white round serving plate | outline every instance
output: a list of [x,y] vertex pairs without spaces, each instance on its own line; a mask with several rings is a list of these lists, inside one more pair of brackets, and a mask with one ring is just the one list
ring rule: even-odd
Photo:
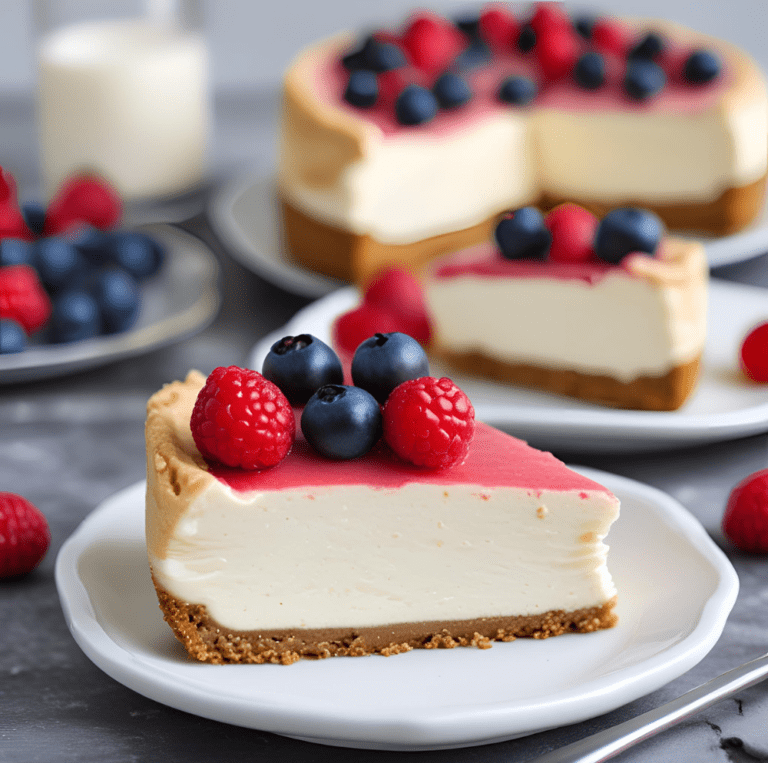
[[[296,264],[287,257],[280,243],[279,216],[276,200],[274,177],[239,177],[223,185],[212,195],[209,210],[209,219],[217,235],[230,254],[244,266],[270,282],[292,293],[311,298],[318,298],[347,284],[341,281],[315,273]],[[714,268],[738,263],[768,252],[768,197],[762,216],[750,226],[736,234],[720,237],[693,236],[703,242],[710,267]]]
[[622,501],[621,515],[611,530],[609,565],[619,591],[618,626],[598,633],[494,644],[491,649],[418,650],[387,658],[379,656],[302,661],[292,665],[207,665],[191,661],[162,618],[148,569],[144,531],[144,483],[135,484],[103,502],[62,546],[56,561],[56,580],[66,623],[85,654],[106,673],[129,688],[166,705],[207,718],[328,745],[389,750],[435,750],[497,742],[598,716],[658,689],[696,665],[717,642],[738,593],[738,578],[730,563],[694,517],[668,495],[638,482],[591,469],[578,470],[612,490]]
[[142,285],[140,311],[135,325],[126,332],[65,344],[35,345],[20,353],[0,355],[0,385],[38,380],[85,370],[130,357],[136,356],[186,338],[202,330],[215,318],[220,306],[218,279],[219,266],[215,255],[196,237],[178,228],[163,223],[140,227],[165,245],[167,256],[160,272]]
[[[738,369],[740,343],[748,330],[757,323],[768,320],[768,290],[710,278],[707,337],[700,380],[692,396],[678,411],[669,412],[619,410],[582,402],[574,399],[465,375],[433,363],[430,370],[433,375],[448,375],[467,393],[474,405],[478,419],[504,430],[540,448],[573,452],[610,453],[662,450],[724,441],[768,431],[768,385],[749,382]],[[330,344],[333,319],[358,304],[360,298],[357,289],[346,287],[315,301],[299,312],[281,329],[266,336],[255,345],[249,356],[249,366],[259,371],[270,346],[283,336],[310,333]]]

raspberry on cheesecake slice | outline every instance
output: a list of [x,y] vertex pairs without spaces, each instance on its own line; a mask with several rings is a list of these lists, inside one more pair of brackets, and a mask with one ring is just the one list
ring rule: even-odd
[[[146,430],[148,469],[146,528],[149,562],[163,615],[192,658],[213,663],[292,663],[300,658],[397,654],[416,648],[490,646],[492,642],[590,632],[615,625],[616,590],[606,565],[608,547],[602,542],[619,511],[619,502],[606,488],[574,472],[552,456],[474,420],[474,408],[451,380],[415,375],[424,371],[420,361],[402,368],[403,356],[414,348],[393,335],[378,335],[358,360],[360,387],[324,382],[297,413],[296,428],[282,416],[286,399],[273,394],[272,383],[257,372],[233,368],[215,371],[208,380],[196,372],[163,388],[149,400]],[[265,467],[226,466],[220,459],[235,452],[265,452],[271,440],[280,442],[282,458]],[[298,349],[287,365],[294,369],[312,357]],[[386,397],[383,409],[366,386]],[[302,334],[304,347],[315,339]]]

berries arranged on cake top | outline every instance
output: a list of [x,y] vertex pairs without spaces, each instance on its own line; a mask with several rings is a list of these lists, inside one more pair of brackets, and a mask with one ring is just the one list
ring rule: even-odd
[[357,348],[352,360],[351,373],[354,384],[370,393],[379,403],[384,404],[392,390],[404,381],[427,375],[429,371],[428,359],[421,345],[414,338],[399,332],[385,334],[378,333],[367,339]]
[[0,492],[0,579],[16,577],[29,573],[41,562],[49,547],[51,538],[48,524],[46,518],[32,503],[22,496],[8,492]]
[[[382,333],[397,331],[407,334],[423,345],[427,344],[430,338],[430,325],[422,287],[417,278],[410,272],[402,268],[389,267],[379,273],[364,289],[363,304],[379,306],[394,316],[397,320],[396,327],[391,329],[377,329]],[[373,335],[377,331],[371,330],[354,345],[354,350],[363,339]]]
[[595,235],[598,225],[597,217],[584,208],[572,203],[565,203],[556,207],[548,213],[543,222],[552,235],[552,242],[549,252],[549,260],[559,262],[585,262],[594,258],[595,254],[593,246]]
[[631,207],[613,209],[599,222],[595,238],[595,251],[599,259],[616,265],[628,254],[635,252],[654,254],[664,233],[663,223],[658,216],[647,210]]
[[475,427],[474,408],[465,394],[448,378],[423,377],[402,383],[389,395],[383,410],[383,424],[384,440],[400,458],[416,465],[431,468],[446,468],[459,464],[465,460],[474,434]]
[[507,259],[545,259],[552,243],[552,234],[545,225],[542,213],[534,207],[524,207],[504,214],[495,229],[495,238],[503,257]]
[[277,465],[292,448],[295,437],[295,420],[292,407],[285,396],[276,385],[255,371],[234,366],[216,368],[208,377],[196,400],[190,420],[191,432],[197,448],[204,457],[228,466],[251,470],[263,469]]
[[[0,320],[14,320],[27,334],[38,333],[32,342],[71,342],[126,331],[134,325],[138,317],[141,300],[140,284],[157,273],[165,260],[165,249],[155,238],[143,232],[116,229],[121,213],[121,200],[105,182],[94,176],[84,175],[68,178],[47,208],[34,204],[19,206],[12,176],[0,169]],[[20,343],[9,339],[0,345],[0,354],[19,350]],[[15,220],[14,224],[3,227],[3,221]],[[30,346],[25,337],[24,347]]]
[[754,382],[768,382],[768,322],[763,322],[752,328],[742,340],[739,357],[740,366],[744,374]]
[[343,383],[343,373],[341,361],[333,349],[313,335],[303,334],[296,336],[286,336],[273,344],[263,362],[262,371],[263,376],[277,385],[293,405],[304,405],[318,389],[325,385],[339,385]]
[[322,456],[336,460],[346,460],[360,457],[369,452],[381,437],[382,425],[381,410],[379,404],[370,393],[358,387],[339,384],[329,384],[319,388],[308,401],[301,415],[301,428],[306,441]]
[[338,62],[347,76],[340,96],[353,107],[390,114],[400,125],[413,127],[428,124],[442,111],[458,112],[468,103],[478,98],[519,107],[528,104],[554,83],[569,81],[586,92],[612,87],[619,101],[624,98],[640,104],[650,101],[672,83],[674,87],[701,86],[716,80],[722,74],[722,63],[715,51],[690,49],[655,30],[639,30],[621,20],[606,16],[569,15],[559,2],[535,2],[526,16],[519,16],[504,4],[487,4],[479,13],[452,21],[431,13],[416,14],[400,30],[382,30],[366,37],[360,45],[344,52]]
[[730,494],[722,520],[722,529],[724,534],[736,547],[745,552],[759,554],[768,554],[768,468],[750,475],[738,484]]

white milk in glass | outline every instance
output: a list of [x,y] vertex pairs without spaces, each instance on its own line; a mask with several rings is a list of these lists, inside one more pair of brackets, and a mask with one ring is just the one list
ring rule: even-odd
[[85,170],[95,171],[111,182],[126,201],[177,194],[195,187],[203,179],[209,128],[209,103],[206,44],[202,34],[142,19],[79,22],[47,33],[39,42],[38,114],[43,192],[49,199],[67,176]]

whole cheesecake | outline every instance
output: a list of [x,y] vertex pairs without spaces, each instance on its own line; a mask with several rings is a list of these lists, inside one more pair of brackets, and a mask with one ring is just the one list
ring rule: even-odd
[[319,456],[300,435],[286,458],[270,469],[250,471],[209,464],[195,446],[189,420],[205,377],[193,371],[184,382],[170,383],[149,400],[146,430],[148,467],[146,538],[152,575],[164,617],[191,657],[210,663],[292,663],[302,657],[389,655],[414,649],[473,645],[481,647],[519,637],[545,638],[571,632],[587,633],[615,625],[616,590],[606,565],[607,547],[602,541],[619,512],[619,501],[606,488],[576,473],[552,456],[480,423],[465,462],[448,469],[428,470],[403,462],[381,445],[363,457],[340,462]]
[[570,18],[554,3],[538,3],[528,15],[496,5],[458,23],[426,13],[410,18],[400,28],[378,30],[364,39],[344,34],[301,51],[285,75],[278,186],[286,250],[298,263],[323,273],[363,283],[389,264],[417,267],[438,254],[487,240],[499,214],[507,209],[535,203],[548,209],[567,199],[601,214],[620,205],[654,209],[671,229],[726,235],[747,226],[761,211],[768,159],[768,97],[763,77],[751,58],[734,46],[663,21]]

